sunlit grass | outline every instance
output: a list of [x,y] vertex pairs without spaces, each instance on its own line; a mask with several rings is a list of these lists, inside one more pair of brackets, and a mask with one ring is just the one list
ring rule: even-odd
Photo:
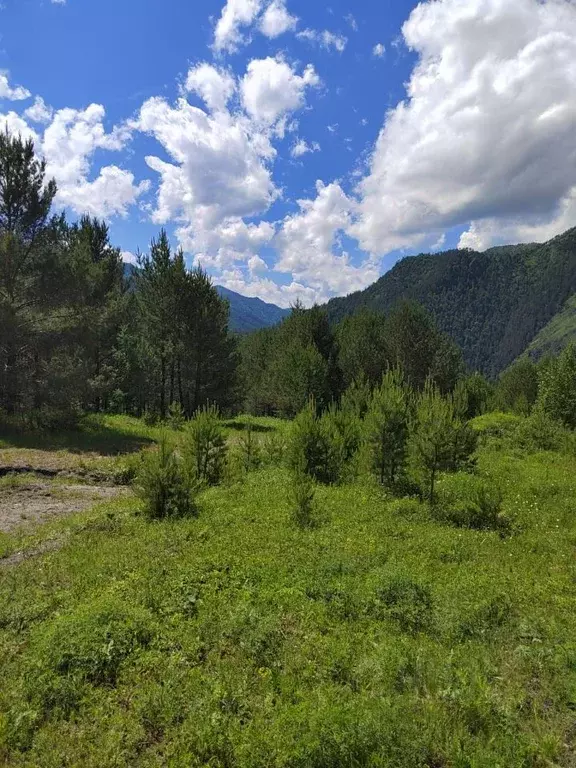
[[[61,537],[61,548],[0,570],[0,643],[3,686],[0,691],[0,757],[9,766],[196,766],[256,768],[333,768],[344,766],[517,768],[572,765],[574,707],[576,703],[576,618],[574,547],[576,543],[576,459],[556,453],[524,453],[487,439],[478,456],[478,475],[503,489],[503,513],[512,521],[512,535],[459,528],[437,522],[424,503],[391,499],[369,481],[315,490],[320,526],[302,530],[291,521],[289,473],[281,467],[264,469],[200,494],[198,518],[147,523],[135,498],[102,505],[86,513],[40,528],[17,545],[32,550],[46,538]],[[123,417],[106,417],[106,428],[130,437],[155,439],[156,433]],[[261,427],[284,428],[273,420],[257,420]],[[3,538],[0,543],[9,552],[12,537]],[[230,435],[238,432],[236,421],[227,425]]]

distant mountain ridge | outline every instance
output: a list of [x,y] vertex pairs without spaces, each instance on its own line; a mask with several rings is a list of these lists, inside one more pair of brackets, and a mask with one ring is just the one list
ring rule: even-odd
[[218,293],[230,303],[230,326],[232,331],[239,333],[246,333],[275,325],[290,314],[290,310],[281,308],[273,304],[267,303],[258,298],[246,297],[221,286],[216,286]]
[[[215,286],[220,296],[228,301],[230,305],[230,329],[236,333],[246,333],[275,325],[290,313],[290,310],[281,308],[273,304],[267,303],[258,298],[252,298],[244,296],[221,286]],[[124,263],[124,276],[130,282],[138,272],[138,267],[131,264]]]
[[[330,319],[335,322],[362,308],[387,311],[400,299],[413,299],[425,306],[433,315],[440,328],[458,343],[469,367],[494,377],[534,344],[530,352],[536,356],[545,349],[547,338],[559,345],[576,336],[576,318],[570,298],[576,293],[576,227],[543,244],[501,246],[482,252],[467,250],[453,250],[436,254],[423,254],[403,259],[375,283],[363,291],[331,300],[326,306]],[[544,341],[537,339],[540,332],[544,332]],[[556,321],[552,322],[559,313],[564,313]],[[543,331],[552,323],[547,333]]]

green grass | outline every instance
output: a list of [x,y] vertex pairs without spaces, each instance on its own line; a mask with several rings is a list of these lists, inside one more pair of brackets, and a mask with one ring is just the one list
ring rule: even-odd
[[[0,570],[0,765],[53,767],[158,766],[229,768],[322,768],[394,766],[400,768],[538,768],[574,765],[576,689],[576,608],[574,548],[576,544],[576,459],[555,453],[522,454],[486,439],[478,460],[478,474],[504,491],[503,512],[511,522],[511,535],[452,527],[436,521],[420,502],[392,500],[367,481],[315,491],[320,526],[304,531],[291,522],[289,474],[279,467],[252,472],[244,482],[203,492],[198,519],[147,523],[138,513],[138,502],[129,500],[106,505],[34,532],[34,547],[45,538],[62,537],[62,548]],[[131,421],[111,416],[104,428],[139,438],[155,436]],[[258,420],[262,427],[278,428],[278,423]]]

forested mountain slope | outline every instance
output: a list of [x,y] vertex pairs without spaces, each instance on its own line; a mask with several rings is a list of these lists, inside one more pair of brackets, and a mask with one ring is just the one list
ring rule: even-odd
[[540,331],[527,348],[526,352],[532,358],[537,360],[547,355],[555,356],[570,342],[576,339],[576,294],[568,299],[560,312]]
[[494,377],[525,351],[541,330],[563,309],[565,304],[576,291],[576,227],[546,243],[496,247],[482,253],[469,250],[453,250],[437,254],[423,254],[405,259],[366,290],[329,301],[327,308],[331,320],[336,321],[362,307],[387,311],[400,299],[407,298],[420,302],[433,314],[440,328],[454,339],[462,349],[467,365]]
[[[290,311],[265,302],[258,298],[253,298],[244,296],[221,286],[216,286],[219,295],[228,301],[230,306],[230,330],[237,333],[246,333],[275,325],[288,315]],[[130,280],[137,271],[137,267],[130,264],[124,264],[124,276]]]
[[229,301],[230,307],[230,327],[232,331],[240,333],[248,332],[272,326],[278,323],[291,312],[290,311],[265,302],[258,298],[247,297],[220,286],[216,286],[221,297]]

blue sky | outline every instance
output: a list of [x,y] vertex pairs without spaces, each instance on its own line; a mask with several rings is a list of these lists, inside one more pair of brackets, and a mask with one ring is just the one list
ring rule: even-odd
[[299,0],[120,0],[4,0],[0,16],[0,122],[34,139],[60,189],[57,203],[73,217],[85,211],[107,219],[113,240],[129,259],[165,226],[175,246],[183,246],[189,263],[201,263],[221,285],[285,305],[299,298],[309,304],[367,286],[404,254],[455,247],[485,248],[503,242],[546,239],[576,224],[576,5],[570,0],[427,0],[419,5],[403,0],[334,0],[329,4]]

